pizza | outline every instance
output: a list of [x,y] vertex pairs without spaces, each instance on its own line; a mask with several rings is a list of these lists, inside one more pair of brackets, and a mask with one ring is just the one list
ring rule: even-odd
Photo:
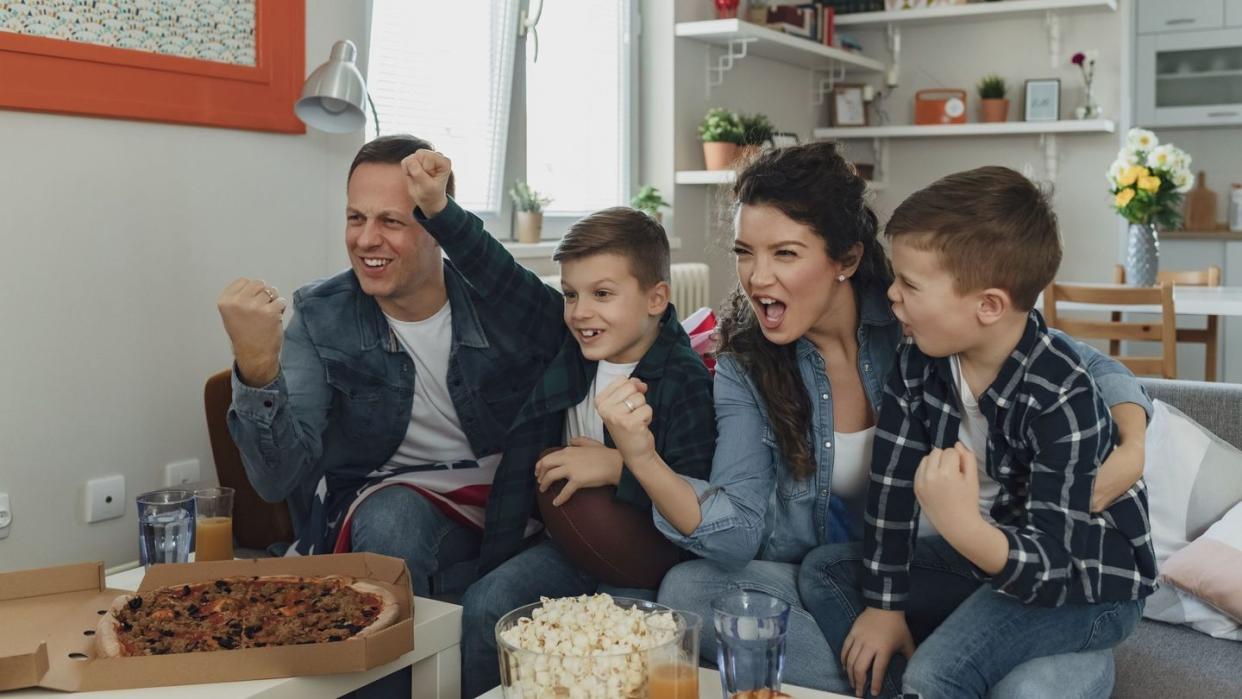
[[395,596],[383,587],[342,577],[246,576],[223,578],[208,582],[164,587],[118,597],[103,615],[96,630],[97,657],[116,657],[226,650],[343,641],[365,637],[395,623],[400,610]]

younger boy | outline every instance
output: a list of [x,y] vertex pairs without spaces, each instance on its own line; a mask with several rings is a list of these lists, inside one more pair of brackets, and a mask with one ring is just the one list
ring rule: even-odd
[[[580,488],[615,486],[615,499],[649,512],[652,504],[643,487],[627,467],[605,424],[630,415],[642,418],[650,429],[643,432],[665,463],[680,475],[707,478],[716,440],[710,376],[669,304],[669,245],[661,224],[641,212],[619,207],[596,212],[575,223],[559,244],[553,258],[560,264],[562,297],[517,263],[476,218],[463,211],[444,192],[451,164],[437,152],[419,151],[404,162],[419,219],[471,284],[514,301],[515,312],[528,312],[535,336],[546,336],[546,324],[558,324],[562,340],[530,396],[514,396],[524,402],[506,439],[504,460],[493,481],[480,564],[484,576],[468,589],[463,600],[462,696],[478,696],[500,683],[494,626],[501,615],[544,596],[559,597],[595,593],[601,584],[575,564],[547,537],[522,550],[522,527],[533,512],[535,489],[566,481],[554,505],[561,505]],[[654,590],[624,592],[654,598]],[[545,448],[567,446],[541,459]],[[549,310],[563,305],[563,320]]]
[[[1034,305],[1039,292],[1053,279],[1062,258],[1055,217],[1043,195],[1029,180],[1008,168],[986,167],[946,177],[902,202],[887,225],[895,278],[888,295],[907,335],[887,386],[877,426],[865,529],[861,600],[854,575],[843,565],[822,565],[828,585],[854,599],[832,619],[820,604],[816,615],[858,695],[868,683],[877,695],[890,658],[898,651],[911,658],[900,683],[903,691],[921,697],[982,697],[1013,668],[1031,658],[1114,647],[1132,631],[1155,584],[1156,568],[1142,480],[1099,514],[1090,510],[1095,473],[1114,445],[1115,429],[1106,407],[1070,343],[1050,333]],[[942,622],[915,651],[905,613]],[[920,511],[939,536],[919,538]],[[897,692],[892,676],[883,688]]]

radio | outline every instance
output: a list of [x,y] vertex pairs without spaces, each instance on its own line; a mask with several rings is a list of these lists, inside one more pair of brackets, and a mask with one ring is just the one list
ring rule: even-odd
[[966,91],[958,89],[926,89],[916,92],[915,99],[914,123],[918,125],[947,124],[955,124],[966,123]]

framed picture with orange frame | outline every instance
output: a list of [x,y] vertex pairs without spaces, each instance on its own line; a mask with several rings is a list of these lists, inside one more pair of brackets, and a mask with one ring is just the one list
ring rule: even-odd
[[41,0],[37,3],[0,1],[0,102],[0,108],[302,134],[306,128],[293,112],[305,75],[305,0],[224,0],[214,3],[152,3],[139,0],[113,0],[107,3],[84,3],[73,0]]

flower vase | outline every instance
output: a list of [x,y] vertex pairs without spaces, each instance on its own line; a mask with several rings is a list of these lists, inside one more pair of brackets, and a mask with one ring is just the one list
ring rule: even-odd
[[1128,230],[1128,237],[1126,267],[1126,279],[1129,285],[1139,287],[1155,286],[1159,265],[1159,245],[1157,231],[1154,224],[1130,223]]
[[1101,114],[1101,108],[1093,99],[1091,83],[1087,83],[1085,87],[1085,94],[1083,104],[1075,109],[1075,117],[1080,120],[1091,120],[1100,118]]

